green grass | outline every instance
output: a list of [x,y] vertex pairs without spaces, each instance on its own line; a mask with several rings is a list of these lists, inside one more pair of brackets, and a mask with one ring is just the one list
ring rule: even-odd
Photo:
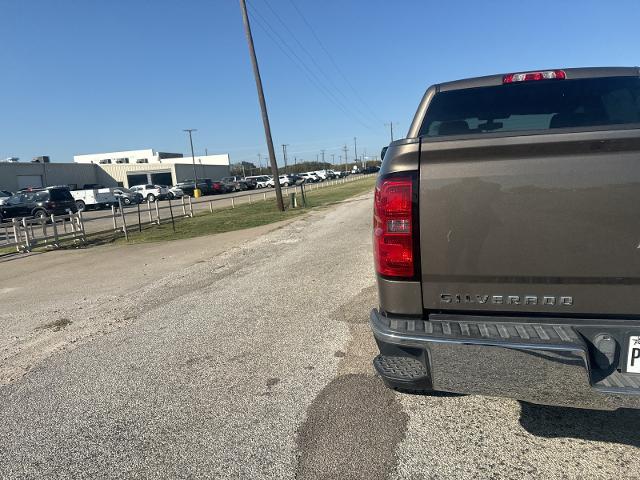
[[[306,192],[307,208],[286,209],[284,213],[277,210],[275,199],[216,210],[212,213],[200,213],[193,218],[189,218],[176,220],[174,233],[170,222],[147,228],[141,232],[135,231],[129,233],[129,244],[156,242],[189,238],[250,228],[260,226],[294,218],[303,215],[312,209],[330,205],[372,190],[375,183],[375,176],[367,178],[343,184]],[[89,244],[120,243],[127,243],[125,239],[121,236],[115,239],[110,235],[88,239]],[[285,198],[285,204],[288,208],[289,199]],[[300,205],[302,200],[298,193],[298,202]]]

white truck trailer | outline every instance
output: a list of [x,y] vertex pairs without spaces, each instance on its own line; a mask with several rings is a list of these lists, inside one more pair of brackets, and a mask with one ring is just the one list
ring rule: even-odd
[[117,205],[118,201],[113,188],[99,188],[95,189],[70,190],[72,191],[70,192],[74,199],[79,210],[109,208],[113,205]]

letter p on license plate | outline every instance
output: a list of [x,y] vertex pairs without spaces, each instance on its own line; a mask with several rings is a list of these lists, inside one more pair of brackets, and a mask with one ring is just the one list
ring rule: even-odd
[[632,373],[640,373],[640,336],[631,336],[629,340],[628,356],[627,365],[627,372]]

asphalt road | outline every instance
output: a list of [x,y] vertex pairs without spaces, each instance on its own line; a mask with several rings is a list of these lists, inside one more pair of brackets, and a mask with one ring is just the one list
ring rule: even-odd
[[[470,396],[408,396],[385,389],[369,365],[375,349],[367,324],[368,310],[377,303],[370,248],[371,194],[327,210],[318,211],[218,254],[207,252],[156,281],[119,293],[117,300],[92,292],[77,305],[55,305],[43,297],[38,328],[59,339],[60,348],[34,362],[27,373],[0,386],[0,471],[2,478],[360,478],[364,479],[477,478],[636,478],[640,467],[640,415],[634,411],[598,412],[535,406],[505,399]],[[34,305],[25,298],[25,309],[0,317],[2,322],[28,321],[35,316]],[[77,330],[108,321],[110,327],[82,337]],[[28,343],[29,348],[38,349],[37,334]],[[154,261],[170,261],[158,251]],[[180,248],[190,250],[188,240]]]

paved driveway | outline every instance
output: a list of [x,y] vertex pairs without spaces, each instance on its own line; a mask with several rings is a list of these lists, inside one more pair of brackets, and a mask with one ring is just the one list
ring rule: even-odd
[[[24,294],[24,309],[11,308],[0,319],[11,333],[21,324],[31,325],[3,341],[3,367],[33,355],[33,363],[22,377],[17,374],[0,387],[0,470],[3,478],[407,478],[636,478],[640,467],[640,418],[635,411],[595,412],[534,406],[511,400],[473,396],[407,396],[384,389],[369,365],[375,349],[367,324],[368,311],[377,302],[370,248],[371,195],[367,195],[327,210],[322,210],[244,242],[241,246],[192,254],[186,263],[169,242],[155,251],[154,257],[130,255],[137,268],[148,262],[175,262],[174,270],[125,290],[93,291],[89,285],[76,302],[57,303],[44,295],[36,295],[42,302],[33,306],[34,295]],[[40,343],[49,349],[38,355]],[[3,263],[3,272],[16,267]],[[111,249],[115,256],[127,250]],[[189,252],[189,242],[179,248]],[[4,280],[0,288],[12,288]]]

